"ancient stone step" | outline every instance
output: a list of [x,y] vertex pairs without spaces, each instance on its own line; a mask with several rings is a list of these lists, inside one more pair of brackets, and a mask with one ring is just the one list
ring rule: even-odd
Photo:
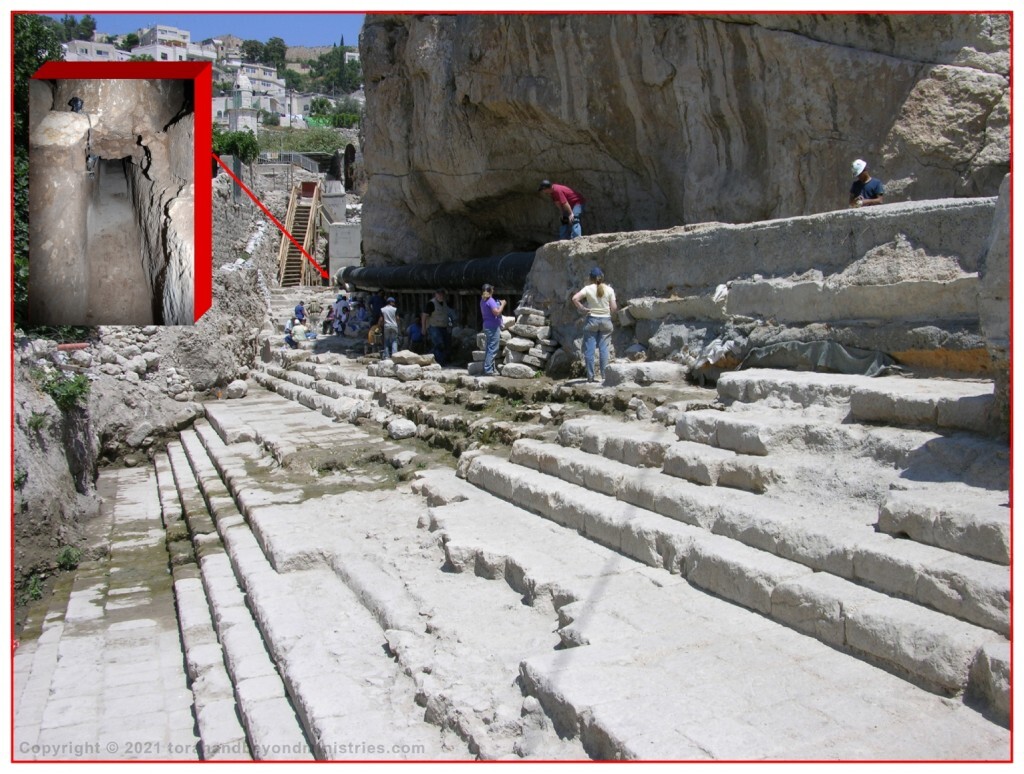
[[903,377],[899,376],[879,377],[787,371],[772,369],[750,369],[722,374],[717,386],[720,398],[727,404],[766,401],[776,405],[787,405],[803,407],[831,407],[848,410],[850,419],[860,422],[874,422],[900,426],[958,429],[986,433],[988,426],[988,414],[993,398],[993,385],[991,381]]
[[[237,509],[205,447],[222,443],[211,429],[202,441],[192,430],[181,435],[203,493],[210,505],[234,571],[242,585],[268,651],[272,654],[318,759],[373,758],[445,758],[436,730],[415,719],[416,713],[411,710],[416,689],[383,653],[384,634],[374,620],[334,573],[322,566],[286,571],[271,565],[260,542]],[[248,443],[234,444],[258,454],[258,447]]]
[[676,433],[680,440],[691,441],[750,455],[766,456],[772,452],[797,450],[815,453],[842,453],[848,456],[862,456],[904,467],[909,464],[913,453],[930,442],[943,438],[940,434],[920,430],[840,424],[816,418],[794,418],[786,412],[752,408],[748,410],[731,412],[711,410],[701,410],[684,413],[676,422]]
[[[527,467],[584,490],[611,497],[642,510],[645,521],[659,514],[723,536],[818,571],[825,571],[890,594],[908,599],[1005,635],[1009,630],[1009,576],[1004,568],[957,555],[930,546],[901,541],[876,533],[863,518],[863,509],[844,517],[841,505],[824,512],[816,502],[774,499],[693,484],[668,477],[654,470],[643,470],[579,450],[524,438],[513,445],[509,462]],[[507,477],[524,476],[511,490],[505,482],[489,478],[509,498],[530,497],[545,515],[567,525],[586,523],[587,513],[596,513],[594,502],[566,486],[556,495],[558,485],[508,468]],[[614,548],[627,539],[618,531],[610,539]],[[557,502],[558,511],[544,511],[550,502]],[[614,515],[607,517],[616,524],[620,517]],[[617,509],[607,503],[610,514]],[[576,513],[566,511],[575,504]]]
[[345,422],[336,422],[325,416],[311,412],[302,406],[273,392],[253,389],[244,401],[207,403],[207,419],[225,442],[254,441],[267,449],[279,465],[289,467],[305,465],[324,470],[346,469],[366,457],[389,458],[403,450],[392,442],[381,440]]
[[93,527],[93,545],[110,547],[103,559],[79,564],[62,619],[52,618],[37,641],[29,668],[14,713],[16,759],[197,759],[199,741],[193,732],[192,697],[183,665],[156,480],[151,469],[102,470],[96,486],[101,498],[101,515]]
[[[744,533],[727,536],[711,534],[697,527],[674,523],[655,512],[595,492],[592,487],[575,485],[520,467],[498,457],[480,454],[467,463],[466,480],[497,496],[575,530],[594,541],[644,563],[682,573],[693,584],[749,608],[774,617],[774,598],[789,583],[813,575],[811,567],[734,540]],[[901,673],[906,672],[935,689],[954,692],[966,687],[967,671],[983,644],[1003,642],[999,635],[973,625],[837,578],[855,599],[865,598],[903,618],[906,632],[945,644],[923,656],[889,636],[878,635],[886,643],[875,652],[859,647],[859,651],[880,660]],[[899,574],[888,570],[889,563],[903,561],[903,552],[861,547],[862,554],[848,564],[877,562],[867,575],[882,585],[903,581],[909,597],[915,591],[903,576],[916,569],[921,587],[930,588],[923,601],[944,601],[943,590],[958,587],[962,579],[955,565],[936,573],[932,566],[918,561]],[[969,613],[991,613],[990,606],[1001,601],[991,591],[978,610],[970,606]],[[824,540],[827,536],[804,537],[798,533],[794,542]],[[764,506],[750,511],[751,517],[763,513]],[[547,451],[556,456],[558,447],[551,446]],[[797,558],[813,563],[797,551]],[[857,648],[857,642],[844,642],[847,646]],[[946,574],[955,575],[955,583]]]
[[254,380],[266,389],[271,390],[288,399],[327,416],[340,418],[349,421],[371,410],[367,401],[357,400],[344,396],[336,398],[305,387],[297,386],[290,381],[276,378],[262,371],[255,371],[252,375]]
[[1004,565],[1010,565],[1010,511],[1008,493],[968,487],[946,486],[937,484],[930,487],[918,486],[912,489],[890,492],[879,509],[878,530],[888,534],[906,536],[913,540]]
[[[189,662],[195,663],[197,672],[209,676],[209,682],[220,688],[226,682],[246,731],[247,748],[257,760],[299,760],[312,758],[304,732],[288,699],[280,675],[265,649],[258,629],[247,606],[217,532],[195,533],[204,603],[208,601],[207,615],[190,611],[201,618],[199,624],[212,625],[216,646],[200,649]],[[221,724],[228,723],[231,731],[232,707],[215,693],[202,708],[208,724],[222,734]],[[176,453],[176,479],[182,491],[198,493],[199,487],[183,449],[180,455]],[[203,501],[193,498],[188,507],[189,513],[208,512]],[[208,661],[215,661],[219,652],[221,660],[205,670]],[[226,666],[226,675],[219,674]]]
[[[362,635],[371,643],[383,638],[403,669],[415,679],[409,696],[427,708],[427,717],[442,728],[453,728],[473,754],[489,759],[509,756],[583,758],[577,742],[559,740],[541,711],[523,712],[523,697],[516,685],[519,663],[525,654],[547,651],[558,643],[551,616],[521,605],[509,589],[440,572],[443,555],[424,528],[425,507],[421,498],[387,488],[376,492],[345,492],[337,483],[319,491],[296,471],[268,470],[259,462],[263,450],[251,443],[224,444],[218,435],[200,425],[197,430],[223,481],[227,482],[266,556],[277,572],[289,577],[330,567],[344,584],[343,601],[353,595],[377,623]],[[226,410],[239,410],[239,403],[230,403]],[[381,669],[367,666],[372,675]]]
[[579,735],[588,754],[597,758],[689,759],[836,758],[850,757],[904,759],[937,755],[958,758],[1006,757],[1007,733],[965,705],[935,696],[797,631],[702,592],[660,570],[641,567],[616,552],[578,539],[573,533],[458,481],[444,480],[444,473],[431,472],[419,485],[431,503],[431,528],[440,535],[452,570],[504,580],[533,605],[550,604],[557,610],[564,649],[524,659],[520,671],[527,691],[538,698],[564,734]]
[[[248,760],[252,755],[240,721],[231,679],[225,666],[223,651],[212,619],[207,595],[193,552],[187,560],[173,566],[174,591],[185,661],[193,695],[193,708],[200,736],[200,756],[206,760]],[[200,551],[216,534],[179,442],[170,442],[166,453],[157,455],[154,461],[160,483],[161,505],[166,524],[170,514],[178,516],[187,530],[191,527]]]

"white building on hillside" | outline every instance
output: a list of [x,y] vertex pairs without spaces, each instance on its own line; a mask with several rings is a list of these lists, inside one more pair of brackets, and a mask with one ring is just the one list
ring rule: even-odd
[[69,62],[80,61],[113,62],[128,61],[133,54],[118,49],[111,43],[98,43],[89,41],[73,40],[61,45],[64,50],[64,60]]
[[211,43],[200,44],[192,43],[189,31],[158,24],[146,29],[139,30],[140,45],[132,49],[132,56],[149,55],[156,61],[217,61],[217,47]]

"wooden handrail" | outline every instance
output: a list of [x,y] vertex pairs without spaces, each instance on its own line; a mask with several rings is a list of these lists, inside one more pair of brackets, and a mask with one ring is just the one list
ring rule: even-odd
[[[281,234],[281,244],[279,250],[279,285],[283,285],[287,261],[288,249],[292,243],[285,234]],[[292,188],[289,205],[285,220],[285,227],[289,234],[292,230],[295,212],[297,206],[298,194],[301,189],[298,184]]]

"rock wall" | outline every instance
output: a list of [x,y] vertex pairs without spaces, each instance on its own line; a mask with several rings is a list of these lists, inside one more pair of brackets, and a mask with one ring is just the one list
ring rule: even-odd
[[[537,251],[522,303],[549,311],[553,338],[575,356],[579,356],[582,324],[568,297],[586,282],[591,266],[600,266],[625,312],[620,315],[613,341],[617,354],[631,350],[649,360],[672,360],[696,375],[702,366],[722,362],[733,367],[754,348],[789,342],[834,342],[845,347],[884,352],[901,365],[921,369],[991,375],[993,366],[988,343],[979,323],[979,273],[990,244],[996,198],[938,200],[836,212],[744,225],[708,223],[661,231],[603,235],[550,243]],[[994,284],[1005,291],[1007,279],[997,277]]]
[[583,233],[664,229],[708,221],[740,223],[818,213],[846,206],[850,161],[861,156],[887,185],[889,201],[996,195],[1009,164],[1009,18],[1007,14],[858,14],[730,15],[566,14],[504,15],[368,15],[360,41],[367,102],[362,147],[369,177],[363,222],[364,254],[369,265],[432,262],[500,254],[511,249],[534,249],[557,233],[556,210],[536,190],[543,177],[578,188],[588,199]]
[[158,141],[150,142],[142,164],[131,164],[129,179],[136,216],[143,238],[143,262],[152,287],[161,307],[161,321],[168,325],[190,325],[194,319],[194,117],[190,114],[171,125]]

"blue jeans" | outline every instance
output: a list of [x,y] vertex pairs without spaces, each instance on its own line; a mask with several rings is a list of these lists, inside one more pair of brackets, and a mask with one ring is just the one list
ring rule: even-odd
[[392,357],[398,350],[399,333],[398,329],[392,328],[385,326],[383,335],[384,347],[383,353],[385,358]]
[[484,333],[486,338],[485,355],[483,366],[483,370],[485,374],[491,374],[495,373],[495,367],[494,362],[499,349],[501,330],[499,326],[492,328],[484,328]]
[[588,380],[593,381],[595,377],[594,362],[595,347],[599,350],[601,377],[604,379],[609,356],[609,341],[613,328],[611,319],[588,316],[584,325],[583,344]]
[[435,327],[431,326],[429,330],[433,353],[437,363],[443,366],[447,364],[448,351],[450,346],[450,330],[446,327]]
[[582,235],[579,218],[583,211],[583,207],[580,203],[572,208],[575,219],[573,223],[562,223],[560,229],[559,238],[563,240],[576,238]]

